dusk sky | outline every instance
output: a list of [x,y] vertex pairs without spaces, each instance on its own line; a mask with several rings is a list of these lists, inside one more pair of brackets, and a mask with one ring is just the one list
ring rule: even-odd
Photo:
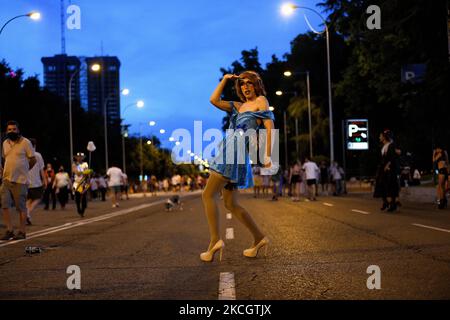
[[[185,128],[191,131],[195,120],[203,120],[203,130],[221,127],[221,120],[224,114],[209,103],[209,97],[221,77],[220,68],[229,66],[241,56],[241,51],[258,47],[261,63],[264,67],[274,53],[280,58],[290,49],[290,42],[299,34],[308,31],[302,11],[298,11],[290,18],[283,17],[280,13],[281,0],[229,0],[225,1],[185,0],[158,1],[150,0],[94,0],[66,1],[66,7],[71,4],[78,5],[81,10],[81,30],[66,30],[66,51],[67,55],[88,56],[101,55],[103,42],[103,55],[118,56],[121,62],[120,79],[122,88],[130,88],[131,94],[121,99],[122,108],[140,98],[146,102],[142,110],[128,108],[125,115],[125,123],[132,124],[130,132],[135,135],[139,129],[139,122],[157,121],[154,131],[164,128],[168,132],[163,136],[157,133],[165,146],[169,146],[168,137],[175,128]],[[38,74],[42,84],[43,67],[40,59],[44,56],[50,56],[61,53],[60,28],[60,0],[0,0],[0,25],[16,15],[36,10],[41,11],[42,17],[38,23],[27,18],[18,19],[9,24],[0,36],[0,59],[5,59],[12,68],[22,67],[27,75]],[[306,13],[314,28],[320,29],[318,18],[310,13]],[[315,8],[317,1],[308,0],[294,3]],[[151,127],[145,126],[144,132],[150,134]],[[273,91],[278,88],[266,88]]]

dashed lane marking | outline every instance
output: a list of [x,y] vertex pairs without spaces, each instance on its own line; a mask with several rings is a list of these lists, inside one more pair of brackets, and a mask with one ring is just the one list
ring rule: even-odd
[[334,205],[330,203],[324,202],[323,205],[331,207],[335,206]]
[[419,227],[430,229],[443,232],[450,233],[450,230],[434,227],[420,224],[417,224],[413,223],[412,225]]
[[228,272],[222,272],[221,274],[220,272],[219,289],[219,293],[218,300],[236,300],[235,284],[234,273]]
[[231,213],[227,213],[226,218],[229,220],[233,219],[232,218],[232,214]]
[[232,228],[227,228],[226,231],[226,239],[234,239],[234,229]]
[[371,213],[365,211],[354,209],[350,210],[353,212],[355,212],[367,215]]

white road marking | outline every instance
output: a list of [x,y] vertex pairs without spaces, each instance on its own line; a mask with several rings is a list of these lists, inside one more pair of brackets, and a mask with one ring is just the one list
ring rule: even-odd
[[218,300],[236,300],[235,286],[234,273],[226,272],[222,272],[221,274],[220,272],[219,289],[219,295]]
[[369,214],[371,213],[365,211],[354,209],[350,210],[353,212],[355,212],[368,215]]
[[232,228],[227,228],[226,231],[226,239],[234,239],[234,229]]
[[418,227],[426,228],[439,231],[450,233],[450,230],[434,227],[420,224],[419,224],[411,224]]
[[227,217],[228,220],[231,220],[232,218],[232,214],[231,213],[227,213],[226,217]]
[[323,205],[331,207],[335,206],[334,205],[329,203],[324,202]]
[[141,210],[150,207],[162,204],[166,202],[166,200],[160,200],[152,203],[144,204],[138,206],[107,214],[101,216],[69,223],[63,225],[42,230],[31,233],[27,235],[27,239],[21,240],[9,241],[5,243],[0,244],[0,247],[4,247],[20,242],[26,241],[35,238],[58,232],[77,227],[108,219],[128,214],[132,212]]

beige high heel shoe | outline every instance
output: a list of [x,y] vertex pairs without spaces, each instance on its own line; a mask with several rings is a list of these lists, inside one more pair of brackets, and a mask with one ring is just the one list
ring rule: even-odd
[[213,261],[214,255],[216,251],[220,250],[219,261],[223,260],[222,259],[222,252],[225,245],[223,240],[218,240],[214,246],[209,250],[200,254],[200,258],[202,261],[209,262]]
[[252,258],[256,257],[260,249],[263,247],[265,248],[265,257],[267,254],[267,248],[270,241],[267,237],[264,237],[257,245],[251,248],[244,250],[243,253],[244,256]]

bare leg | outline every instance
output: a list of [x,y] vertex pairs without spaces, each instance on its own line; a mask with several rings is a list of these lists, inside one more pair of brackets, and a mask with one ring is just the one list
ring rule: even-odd
[[31,218],[31,214],[39,203],[40,203],[41,200],[39,199],[35,200],[28,200],[27,203],[27,216],[30,220]]
[[236,190],[230,191],[232,190],[223,189],[225,207],[232,212],[235,217],[251,232],[254,238],[254,245],[258,244],[264,237],[264,234],[260,230],[253,219],[247,211],[238,204],[238,191]]
[[6,210],[4,207],[3,212],[3,219],[5,224],[8,231],[13,231],[13,227],[11,222],[10,211],[10,210],[6,208]]
[[220,238],[219,233],[219,211],[217,205],[217,198],[220,192],[228,182],[228,180],[222,176],[215,172],[211,172],[211,173],[206,186],[202,194],[202,198],[208,223],[210,234],[210,244],[207,251],[209,251]]
[[27,215],[26,211],[20,211],[20,227],[19,229],[22,233],[26,233],[26,221]]

